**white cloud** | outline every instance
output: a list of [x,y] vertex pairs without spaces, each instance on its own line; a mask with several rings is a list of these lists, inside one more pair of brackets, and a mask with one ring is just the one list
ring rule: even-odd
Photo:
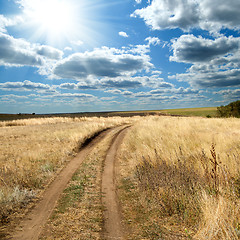
[[8,18],[3,15],[0,14],[0,32],[7,32],[6,28],[10,26],[12,26],[16,25],[24,20],[19,16],[17,16],[13,18]]
[[224,90],[216,92],[215,93],[215,94],[223,96],[223,99],[225,99],[225,101],[232,102],[230,101],[235,101],[240,99],[240,89],[226,89],[228,90]]
[[160,45],[161,42],[159,38],[155,37],[149,37],[144,40],[149,42],[147,43],[150,45],[157,46],[155,45]]
[[172,88],[168,89],[155,89],[150,91],[150,93],[154,95],[171,94],[190,95],[188,94],[198,94],[199,92],[199,90],[189,88],[185,88],[181,87],[176,89],[175,87],[174,89],[172,85]]
[[43,65],[44,62],[42,58],[38,55],[36,53],[32,47],[31,44],[26,41],[22,39],[16,39],[6,34],[0,33],[0,65],[17,66],[29,65],[30,66],[39,66]]
[[177,74],[174,76],[170,76],[169,78],[175,77],[177,80],[189,82],[192,86],[200,88],[227,87],[240,86],[240,38],[226,37],[220,37],[214,40],[204,39],[200,37],[197,38],[191,35],[185,35],[173,43],[173,55],[170,59],[173,61],[189,63],[193,64],[187,71],[186,73]]
[[147,25],[149,25],[152,29],[157,30],[169,28],[171,29],[176,28],[181,28],[187,31],[190,27],[198,25],[199,19],[199,14],[197,5],[195,0],[191,0],[153,0],[150,5],[145,8],[135,10],[135,12],[130,16],[136,17],[140,17],[144,19]]
[[129,37],[127,33],[122,31],[120,33],[119,31],[119,36],[121,36],[127,38]]
[[9,66],[24,66],[43,67],[45,63],[50,61],[57,60],[61,59],[63,55],[63,52],[53,47],[44,45],[32,44],[23,39],[17,39],[9,35],[4,33],[0,33],[0,65]]
[[152,74],[155,75],[161,75],[162,73],[162,72],[158,70],[156,70],[152,71]]
[[35,49],[37,54],[38,54],[47,58],[52,59],[58,60],[62,58],[63,54],[63,52],[55,48],[49,46],[43,45],[39,46],[38,45]]
[[236,0],[213,0],[215,1],[209,0],[198,0],[200,9],[201,9],[201,17],[200,28],[214,31],[219,30],[223,28],[235,29],[239,29],[240,27],[240,16],[239,12],[240,6],[240,1]]
[[153,0],[150,5],[144,8],[135,10],[135,12],[130,16],[143,18],[146,23],[150,27],[155,30],[166,29],[171,29],[180,28],[185,31],[187,31],[192,28],[197,28],[199,27],[205,30],[218,31],[223,28],[238,29],[240,28],[240,16],[239,12],[240,6],[240,1],[232,0],[224,1],[226,0],[214,0],[216,1],[208,0]]
[[172,45],[173,51],[173,56],[170,57],[171,62],[172,61],[189,63],[200,62],[204,62],[209,61],[217,57],[221,56],[238,51],[240,48],[240,38],[228,37],[222,36],[214,40],[206,39],[201,37],[196,37],[193,35],[183,35],[176,40],[174,40]]
[[72,51],[72,48],[70,47],[66,47],[65,46],[64,51]]
[[150,62],[150,57],[147,55],[132,54],[128,53],[128,50],[119,49],[103,47],[103,48],[95,50],[91,52],[80,53],[76,53],[58,62],[53,71],[56,77],[63,78],[67,78],[79,80],[89,77],[99,77],[97,78],[107,77],[114,78],[120,76],[127,76],[135,74],[135,73],[143,70],[147,70],[153,66]]
[[205,67],[205,71],[200,71],[196,69],[198,68],[191,68],[190,67],[189,72],[181,74],[176,74],[176,79],[180,81],[184,81],[188,82],[193,86],[202,88],[219,87],[223,87],[240,86],[240,69],[229,69],[221,70],[220,72],[219,68],[212,68],[212,69],[207,65],[203,67]]
[[100,100],[105,101],[110,101],[116,98],[117,97],[101,97]]
[[129,91],[123,91],[121,94],[125,96],[132,96],[133,94],[133,92]]
[[114,89],[112,90],[108,90],[104,92],[115,94],[121,94],[122,92],[122,91],[118,89]]
[[66,99],[78,99],[85,102],[96,101],[97,98],[94,95],[81,93],[57,93],[56,95],[55,93],[53,97],[57,98]]
[[8,90],[10,91],[15,90],[22,91],[39,90],[49,90],[50,88],[50,86],[46,84],[39,83],[28,81],[30,80],[26,80],[22,82],[10,82],[0,83],[0,89]]
[[77,41],[71,41],[72,44],[78,46],[80,46],[84,44],[83,41],[79,40],[75,40]]

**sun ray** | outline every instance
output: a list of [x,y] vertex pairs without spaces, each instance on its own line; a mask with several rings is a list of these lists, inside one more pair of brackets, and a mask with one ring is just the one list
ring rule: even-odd
[[35,34],[38,36],[45,35],[49,39],[53,39],[57,40],[60,37],[66,36],[72,32],[70,31],[74,31],[75,23],[75,15],[76,17],[74,6],[71,1],[63,0],[33,0],[29,1],[24,1],[24,10],[25,16],[30,25],[36,26]]

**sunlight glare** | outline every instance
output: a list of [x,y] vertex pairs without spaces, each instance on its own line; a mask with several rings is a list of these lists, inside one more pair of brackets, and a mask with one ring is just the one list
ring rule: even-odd
[[74,22],[74,9],[69,2],[71,1],[61,0],[31,0],[29,8],[27,14],[31,19],[33,21],[40,27],[42,31],[52,35],[58,35],[65,34],[68,30],[73,28]]

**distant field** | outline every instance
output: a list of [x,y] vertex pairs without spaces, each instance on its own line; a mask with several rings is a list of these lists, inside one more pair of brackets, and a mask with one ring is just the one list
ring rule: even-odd
[[111,117],[115,116],[128,117],[136,116],[157,115],[170,115],[191,116],[200,116],[204,117],[208,116],[215,117],[217,116],[217,107],[209,107],[205,108],[189,108],[177,109],[155,110],[133,111],[123,111],[101,112],[94,112],[72,113],[50,114],[0,114],[0,121],[8,121],[20,119],[39,118],[48,117],[46,118],[53,117],[73,117],[71,118],[78,117]]
[[204,117],[208,116],[215,117],[217,116],[217,107],[209,107],[205,108],[192,108],[174,109],[170,109],[158,111],[161,113],[164,113],[172,115],[176,115],[191,116],[200,116]]

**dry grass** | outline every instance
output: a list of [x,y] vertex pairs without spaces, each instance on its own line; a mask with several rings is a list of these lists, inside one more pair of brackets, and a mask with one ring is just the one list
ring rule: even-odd
[[88,138],[94,135],[95,133],[107,128],[115,126],[131,121],[133,119],[116,117],[110,118],[96,118],[82,118],[78,119],[68,118],[54,118],[34,119],[13,121],[12,127],[1,127],[0,132],[0,218],[2,222],[7,221],[10,214],[14,212],[34,198],[64,165],[69,160],[73,157],[83,142]]
[[140,122],[136,123],[125,139],[123,147],[122,156],[121,179],[119,180],[121,185],[120,194],[126,220],[133,230],[129,239],[156,239],[163,237],[167,239],[184,239],[188,238],[203,239],[238,239],[240,218],[239,206],[240,180],[240,125],[239,119],[214,119],[192,118],[152,117],[147,117]]
[[85,160],[70,182],[59,200],[52,216],[44,228],[40,239],[102,239],[103,223],[103,215],[102,198],[101,183],[102,175],[106,153],[113,137],[113,133],[111,133],[97,145]]

